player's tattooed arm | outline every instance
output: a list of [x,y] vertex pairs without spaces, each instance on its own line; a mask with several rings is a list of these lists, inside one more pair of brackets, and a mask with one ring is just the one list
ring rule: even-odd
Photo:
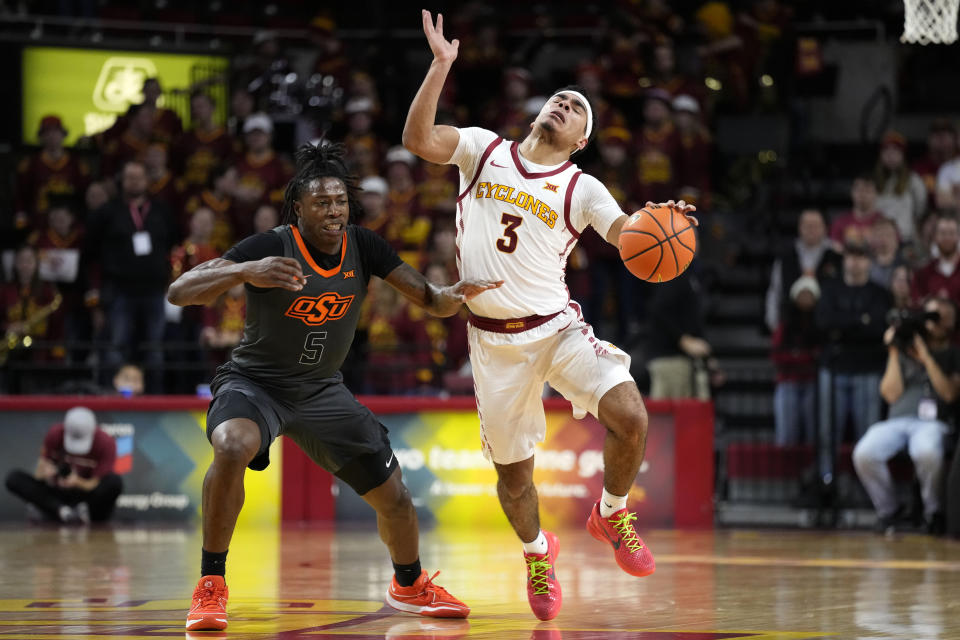
[[385,281],[399,292],[412,303],[422,308],[432,315],[440,317],[454,316],[463,304],[485,291],[500,287],[504,281],[464,280],[450,286],[442,286],[430,282],[421,274],[405,263],[397,267],[386,276]]
[[283,288],[295,291],[301,290],[305,281],[300,264],[296,259],[272,256],[259,260],[237,263],[221,258],[216,258],[205,262],[184,273],[169,286],[167,297],[171,303],[179,306],[196,305],[206,305],[213,302],[222,294],[235,285],[245,283],[261,288]]
[[424,32],[434,57],[433,61],[409,109],[402,135],[402,143],[411,152],[430,162],[445,163],[450,160],[459,142],[459,133],[454,127],[436,124],[436,109],[443,86],[450,69],[458,53],[459,43],[457,39],[448,42],[443,34],[443,16],[438,14],[435,26],[430,11],[422,10],[422,16]]

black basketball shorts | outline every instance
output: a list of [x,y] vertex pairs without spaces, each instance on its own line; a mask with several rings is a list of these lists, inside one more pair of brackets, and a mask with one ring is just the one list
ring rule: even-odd
[[280,434],[289,437],[317,464],[342,480],[361,495],[383,484],[398,466],[387,436],[388,431],[365,405],[360,404],[339,378],[331,378],[327,384],[294,386],[292,391],[285,393],[269,390],[252,379],[232,371],[220,371],[212,383],[213,396],[207,412],[207,438],[211,438],[215,429],[230,418],[248,418],[260,427],[261,445],[257,455],[248,467],[255,470],[265,469],[269,463],[269,446]]

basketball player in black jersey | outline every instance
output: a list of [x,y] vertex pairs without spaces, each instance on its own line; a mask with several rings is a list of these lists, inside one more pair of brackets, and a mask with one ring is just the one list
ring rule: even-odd
[[469,608],[432,581],[419,565],[417,516],[383,426],[344,386],[339,371],[351,344],[370,276],[381,277],[410,301],[436,316],[453,316],[463,303],[502,282],[463,281],[448,287],[435,286],[399,258],[393,249],[375,232],[348,223],[357,183],[347,172],[341,145],[304,146],[296,153],[297,173],[286,189],[283,226],[247,238],[216,259],[201,264],[180,276],[169,288],[168,299],[178,305],[208,304],[234,285],[244,282],[247,298],[245,336],[212,381],[213,397],[207,415],[207,433],[215,455],[204,481],[202,508],[203,541],[201,575],[185,625],[188,630],[225,629],[227,589],[224,579],[227,550],[243,501],[244,469],[262,470],[269,464],[268,448],[280,433],[290,438],[318,464],[348,484],[376,510],[379,533],[390,553],[395,572],[385,599],[394,608],[433,617],[467,617]]

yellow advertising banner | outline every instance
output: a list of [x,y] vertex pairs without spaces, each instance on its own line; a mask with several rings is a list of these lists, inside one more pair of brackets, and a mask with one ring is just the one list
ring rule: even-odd
[[93,135],[105,130],[133,104],[143,101],[141,90],[144,79],[157,77],[165,91],[176,89],[188,90],[194,82],[196,72],[207,78],[211,69],[226,69],[227,58],[201,55],[43,47],[26,47],[23,52],[23,96],[22,123],[24,143],[36,144],[39,121],[46,115],[59,115],[68,131],[66,143],[71,146],[79,137]]

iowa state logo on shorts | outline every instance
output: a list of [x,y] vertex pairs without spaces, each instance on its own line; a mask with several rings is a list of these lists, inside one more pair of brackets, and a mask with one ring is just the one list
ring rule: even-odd
[[315,297],[301,296],[294,301],[285,313],[288,317],[300,319],[306,324],[312,326],[323,325],[326,321],[340,319],[346,314],[355,296],[354,295],[342,296],[335,292],[327,292]]

